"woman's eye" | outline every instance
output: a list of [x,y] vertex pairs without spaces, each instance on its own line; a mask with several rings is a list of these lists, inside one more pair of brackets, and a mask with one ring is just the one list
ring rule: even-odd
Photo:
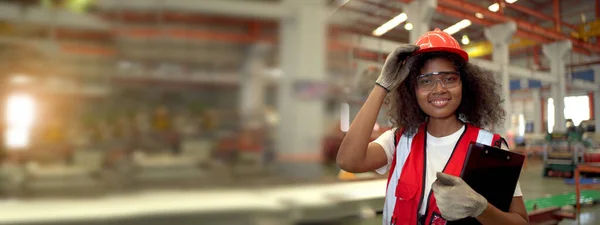
[[453,77],[448,77],[446,78],[446,82],[453,82],[457,81],[457,78],[452,76]]

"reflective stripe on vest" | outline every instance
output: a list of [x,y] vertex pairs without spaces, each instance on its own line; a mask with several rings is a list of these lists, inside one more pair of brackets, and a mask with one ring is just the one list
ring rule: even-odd
[[[424,123],[419,128],[416,134],[411,138],[404,139],[409,143],[404,144],[400,144],[403,134],[403,130],[399,130],[396,134],[395,139],[396,152],[394,155],[388,178],[388,193],[396,196],[392,215],[388,215],[384,212],[384,220],[391,219],[391,224],[406,225],[416,225],[418,221],[418,214],[419,210],[423,204],[427,204],[426,210],[425,225],[430,225],[445,224],[446,221],[441,217],[432,192],[424,193],[426,170],[426,156],[425,152],[426,140],[426,127]],[[467,124],[457,143],[443,172],[449,174],[456,176],[460,176],[468,149],[468,145],[474,141],[481,144],[499,146],[501,136],[468,124]],[[397,160],[396,156],[398,152],[409,152],[397,182],[392,181],[395,170]],[[429,197],[427,203],[422,202],[426,193]],[[386,197],[386,204],[390,207],[392,202],[388,202]],[[396,190],[389,190],[390,188],[394,188]],[[407,149],[409,145],[411,149]]]

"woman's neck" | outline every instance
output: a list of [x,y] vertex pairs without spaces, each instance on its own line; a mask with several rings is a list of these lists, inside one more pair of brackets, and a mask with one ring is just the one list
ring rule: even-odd
[[430,117],[427,124],[427,132],[431,135],[435,137],[442,137],[447,136],[454,133],[460,129],[463,125],[463,124],[457,117],[453,116],[446,118],[432,118]]

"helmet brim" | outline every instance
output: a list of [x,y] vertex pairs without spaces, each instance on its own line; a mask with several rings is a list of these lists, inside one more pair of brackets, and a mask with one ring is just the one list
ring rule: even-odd
[[466,51],[459,49],[447,47],[430,47],[428,48],[420,49],[412,54],[415,55],[432,52],[447,52],[454,53],[458,55],[466,61],[464,62],[468,62],[469,61],[469,57]]

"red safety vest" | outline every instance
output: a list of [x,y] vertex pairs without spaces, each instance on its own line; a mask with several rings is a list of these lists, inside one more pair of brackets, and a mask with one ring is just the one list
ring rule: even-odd
[[[442,218],[432,191],[428,193],[424,193],[425,183],[426,169],[426,124],[422,124],[419,128],[412,140],[410,152],[402,169],[395,191],[396,202],[391,220],[391,224],[398,225],[417,225],[419,219],[418,213],[423,203],[424,194],[429,195],[424,221],[424,225],[442,225],[446,224],[446,220]],[[481,142],[478,138],[480,133],[484,132],[491,137],[491,142],[481,144],[492,145],[500,148],[502,139],[500,135],[490,133],[477,127],[467,124],[464,131],[456,145],[443,171],[444,173],[456,176],[460,176],[468,149],[468,145],[472,142]],[[388,185],[396,165],[396,154],[394,154],[388,178]],[[395,146],[397,146],[403,133],[404,129],[398,129],[395,135]]]

